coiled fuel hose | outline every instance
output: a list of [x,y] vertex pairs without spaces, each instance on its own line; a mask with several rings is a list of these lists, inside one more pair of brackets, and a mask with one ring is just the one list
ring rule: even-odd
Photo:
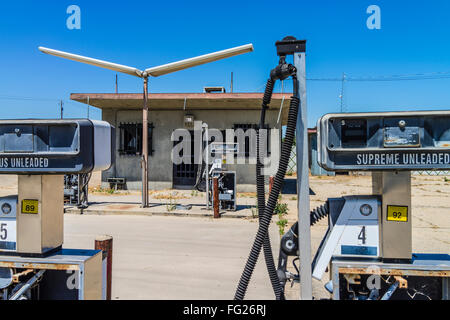
[[[265,114],[271,99],[275,82],[271,77],[267,82],[263,98],[260,121],[256,136],[257,137],[256,141],[257,145],[256,149],[257,153],[256,162],[256,177],[257,195],[258,215],[261,223],[261,218],[264,214],[265,206],[265,189],[264,176],[262,173],[263,166],[261,162],[260,133],[260,129],[265,129]],[[276,300],[284,300],[283,290],[278,277],[275,265],[271,246],[269,234],[267,233],[263,243],[263,250],[266,266],[275,296]]]

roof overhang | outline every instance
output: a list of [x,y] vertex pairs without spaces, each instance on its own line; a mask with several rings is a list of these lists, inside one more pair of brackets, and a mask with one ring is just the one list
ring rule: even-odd
[[[149,110],[248,110],[260,110],[263,93],[150,93],[148,96],[148,102]],[[135,93],[72,93],[69,99],[82,103],[91,105],[101,109],[142,109],[143,105],[143,94]],[[283,115],[287,113],[292,93],[274,93],[270,105],[270,109],[279,109],[283,101]]]

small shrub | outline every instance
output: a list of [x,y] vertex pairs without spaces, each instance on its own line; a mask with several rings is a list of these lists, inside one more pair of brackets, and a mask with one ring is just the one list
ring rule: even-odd
[[94,187],[96,188],[89,189],[89,192],[96,193],[103,193],[112,194],[116,193],[116,191],[115,189],[107,188],[103,188],[100,186],[98,187]]
[[282,216],[287,214],[288,212],[288,207],[286,203],[277,203],[275,208],[274,213],[278,215],[279,217],[280,215]]
[[170,212],[176,209],[177,204],[176,199],[176,192],[172,193],[171,193],[168,198],[169,202],[166,206],[167,211]]
[[284,231],[286,226],[288,222],[288,220],[286,219],[280,219],[275,223],[277,224],[279,228],[279,232],[280,236],[283,236],[285,231]]
[[259,216],[258,206],[256,202],[256,206],[251,208],[252,218],[258,218]]
[[286,215],[287,215],[289,210],[287,204],[285,203],[277,203],[276,207],[275,208],[274,213],[278,215],[278,221],[275,223],[277,224],[279,228],[279,232],[280,236],[284,235],[285,231],[285,227],[287,226],[288,222],[289,221],[283,217]]

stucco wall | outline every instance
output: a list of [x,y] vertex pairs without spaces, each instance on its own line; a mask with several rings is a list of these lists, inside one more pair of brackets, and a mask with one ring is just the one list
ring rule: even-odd
[[[149,189],[158,189],[172,188],[172,179],[173,169],[171,161],[171,152],[173,144],[171,137],[173,130],[184,127],[184,114],[192,114],[198,120],[208,123],[209,128],[215,128],[221,130],[233,128],[233,124],[240,123],[258,124],[261,113],[257,110],[199,110],[175,111],[149,111],[149,123],[154,124],[153,137],[153,153],[149,158]],[[127,177],[127,189],[141,189],[141,178],[140,157],[136,155],[119,155],[117,151],[120,137],[118,127],[121,122],[142,122],[142,110],[107,110],[102,111],[102,119],[112,124],[117,128],[116,137],[116,164],[102,174],[102,181],[106,182],[107,177]],[[254,191],[255,177],[255,165],[247,164],[243,165],[230,165],[228,169],[237,171],[237,178],[238,190],[245,191]],[[276,124],[279,110],[267,110],[266,121],[272,129],[280,127]]]

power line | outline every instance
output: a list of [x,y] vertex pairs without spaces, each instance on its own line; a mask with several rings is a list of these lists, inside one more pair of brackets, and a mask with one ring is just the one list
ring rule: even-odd
[[51,98],[32,97],[18,96],[14,96],[0,95],[0,100],[7,100],[28,101],[32,101],[51,102],[55,102],[59,104],[60,102],[71,104],[77,106],[81,108],[84,108],[84,106],[80,105],[82,103],[76,101],[63,99]]
[[[408,74],[389,75],[381,76],[355,77],[351,77],[344,73],[343,73],[342,77],[327,77],[319,78],[314,77],[306,78],[306,80],[310,81],[333,82],[341,82],[340,106],[342,111],[344,108],[344,83],[349,81],[354,82],[372,82],[395,81],[406,81],[429,80],[450,79],[450,71],[443,72],[420,73]],[[70,103],[81,107],[79,104],[71,100],[65,100],[54,98],[30,97],[21,96],[1,95],[0,93],[0,100],[34,101],[51,102],[59,102]],[[257,88],[256,92],[262,89],[265,85],[265,83]]]
[[[76,101],[52,98],[22,96],[0,95],[0,100],[26,101],[38,101],[43,102],[54,103],[58,106],[59,110],[59,118],[63,120],[64,114],[63,116],[64,110],[64,105],[67,104],[75,106],[81,111],[82,110],[86,111],[85,106],[81,103]],[[88,98],[87,105],[87,118],[90,119],[90,104]],[[99,109],[94,108],[96,112]]]
[[[348,74],[345,74],[345,80],[343,80],[343,77],[308,77],[305,79],[309,81],[328,82],[341,82],[341,83],[350,81],[355,82],[372,82],[395,81],[410,81],[429,80],[450,79],[450,70],[445,72],[438,72],[422,73],[406,74],[390,75],[372,76],[362,77],[364,76],[354,77],[348,76]],[[261,84],[263,85],[258,86],[255,92],[259,92],[265,85],[265,83]]]
[[[362,82],[367,81],[402,81],[425,80],[450,79],[450,71],[445,72],[420,73],[410,74],[389,75],[381,76],[356,77],[346,76],[345,81],[358,81]],[[338,78],[327,77],[325,78],[316,78],[312,77],[306,79],[312,81],[324,81],[339,82],[343,81],[342,77]]]
[[53,101],[57,101],[57,102],[61,101],[61,99],[51,98],[30,97],[18,96],[0,95],[0,100],[16,100],[31,101],[29,100],[38,101],[44,101],[48,102]]

